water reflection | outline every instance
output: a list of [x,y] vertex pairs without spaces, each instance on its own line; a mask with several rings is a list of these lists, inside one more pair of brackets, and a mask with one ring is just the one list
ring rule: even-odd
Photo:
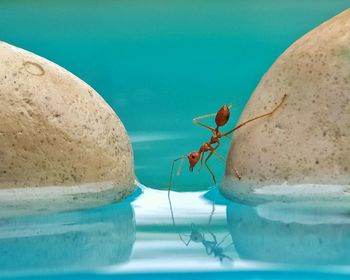
[[[107,268],[106,272],[130,272],[191,271],[216,270],[231,267],[233,263],[223,256],[222,254],[234,259],[235,255],[232,245],[225,249],[231,242],[228,228],[226,222],[226,205],[217,203],[210,228],[208,228],[208,220],[212,210],[212,202],[203,198],[204,192],[172,192],[171,197],[176,223],[176,227],[173,226],[167,195],[167,191],[161,191],[141,186],[143,194],[131,203],[135,212],[135,218],[137,227],[136,236],[136,240],[130,262],[114,266]],[[200,235],[202,239],[195,243],[192,236],[192,241],[188,242],[191,238],[191,235],[195,232]],[[188,247],[180,239],[178,233],[180,233]],[[208,231],[209,229],[215,235],[216,240]],[[224,263],[219,262],[221,256],[224,260]],[[220,243],[224,238],[224,243]]]
[[0,220],[0,274],[28,272],[87,270],[94,268],[115,264],[127,261],[130,257],[135,238],[135,223],[133,210],[129,201],[91,210],[62,213],[52,215],[19,217]]
[[232,258],[225,254],[224,253],[228,247],[232,245],[232,241],[228,246],[227,244],[226,248],[222,246],[229,234],[228,234],[220,241],[219,242],[216,236],[212,231],[208,230],[208,232],[211,237],[211,239],[207,239],[204,232],[199,229],[193,222],[191,226],[192,231],[191,232],[189,240],[185,245],[188,246],[191,241],[198,243],[200,243],[204,246],[206,254],[208,255],[212,255],[216,258],[218,258],[221,262],[226,259],[232,261]]
[[[334,207],[303,202],[297,204],[275,202],[262,204],[254,207],[231,202],[219,195],[217,189],[206,192],[172,192],[171,196],[175,223],[174,227],[167,198],[167,191],[161,191],[141,186],[139,190],[142,194],[125,202],[94,209],[49,215],[20,217],[0,220],[0,275],[33,272],[47,272],[78,271],[123,273],[189,271],[208,271],[254,269],[278,269],[282,266],[295,269],[295,265],[312,265],[314,270],[327,268],[331,265],[342,265],[345,269],[350,262],[350,208],[346,205]],[[215,213],[212,212],[212,201],[215,201]]]
[[[211,202],[211,211],[208,217],[208,222],[205,227],[206,229],[198,227],[193,221],[191,224],[191,231],[190,235],[182,233],[177,229],[176,220],[174,216],[174,211],[172,205],[171,192],[169,187],[168,193],[168,197],[169,207],[174,231],[177,231],[179,238],[184,244],[185,246],[189,246],[191,242],[198,243],[202,244],[204,248],[207,255],[211,255],[213,256],[222,262],[225,260],[233,261],[231,257],[225,254],[225,251],[233,244],[232,242],[224,247],[224,243],[229,235],[229,233],[224,236],[221,241],[219,241],[213,231],[213,228],[211,224],[216,209],[215,205],[220,195],[217,189],[214,188],[206,194],[210,196],[214,193],[213,198]],[[188,236],[188,241],[185,241],[184,236]],[[206,237],[209,235],[209,238]]]
[[230,203],[227,208],[227,219],[236,249],[240,257],[247,260],[266,262],[303,265],[350,265],[350,206],[346,205],[330,206],[315,202],[305,202],[293,203],[271,202],[254,207],[235,203]]

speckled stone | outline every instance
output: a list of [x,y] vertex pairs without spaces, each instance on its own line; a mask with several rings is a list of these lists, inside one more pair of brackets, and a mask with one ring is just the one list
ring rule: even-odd
[[[317,185],[317,188],[327,188],[331,185],[339,185],[343,186],[339,194],[348,193],[350,186],[350,28],[350,9],[342,13],[322,24],[298,40],[282,54],[263,77],[249,101],[240,118],[239,123],[272,109],[281,99],[284,94],[288,95],[285,104],[273,115],[250,124],[235,133],[229,152],[226,169],[226,180],[221,187],[222,193],[231,198],[246,199],[255,194],[264,193],[261,189],[267,186],[285,184],[280,187],[292,189],[294,185],[302,184],[303,188],[296,189],[296,196]],[[242,176],[241,183],[235,178],[232,167],[236,168]],[[284,198],[288,197],[288,193],[284,192]],[[275,191],[269,190],[270,194]],[[322,191],[318,194],[322,196]]]
[[[117,116],[96,91],[74,75],[57,65],[43,58],[0,41],[0,190],[0,202],[14,206],[14,202],[30,197],[43,200],[47,197],[57,198],[61,195],[66,200],[78,201],[79,207],[83,206],[85,200],[89,206],[122,199],[134,190],[133,154],[128,136],[123,125]],[[105,195],[99,195],[100,190]]]

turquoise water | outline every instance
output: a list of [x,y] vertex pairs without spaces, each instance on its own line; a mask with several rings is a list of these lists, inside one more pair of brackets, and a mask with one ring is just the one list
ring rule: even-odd
[[[15,217],[1,220],[0,235],[0,279],[60,279],[64,276],[68,279],[140,279],[147,276],[157,279],[206,279],[213,278],[232,279],[237,276],[241,279],[335,279],[348,277],[350,266],[350,218],[348,210],[315,208],[309,205],[297,208],[294,204],[282,203],[263,204],[255,207],[231,202],[218,195],[217,190],[213,189],[207,192],[171,192],[175,226],[173,225],[166,192],[145,187],[140,185],[135,194],[123,202],[94,209],[38,216]],[[215,210],[212,215],[212,201],[216,199]],[[186,245],[192,235],[192,241]]]
[[[190,123],[194,116],[215,112],[223,103],[232,104],[232,114],[228,128],[233,127],[250,95],[262,76],[273,62],[289,45],[306,32],[349,6],[349,2],[342,0],[319,0],[291,1],[287,0],[183,1],[55,1],[0,1],[0,40],[34,52],[63,66],[94,87],[117,112],[130,134],[135,154],[135,168],[138,179],[143,184],[134,195],[124,202],[95,209],[46,215],[17,217],[0,220],[0,276],[21,279],[61,279],[63,273],[67,279],[138,279],[147,275],[155,279],[189,279],[236,278],[243,279],[335,279],[348,277],[350,240],[349,213],[348,209],[324,210],[305,205],[272,204],[255,207],[233,203],[218,197],[212,221],[208,226],[215,190],[205,193],[212,184],[211,177],[204,171],[200,174],[188,172],[185,166],[181,175],[174,179],[174,189],[181,192],[172,194],[176,226],[172,224],[166,191],[169,169],[172,160],[199,147],[208,137],[208,132]],[[222,262],[201,242],[191,242],[187,247],[179,238],[178,233],[191,234],[191,223],[208,242],[213,242],[215,236],[219,248],[226,249],[220,253],[227,257]],[[224,166],[213,159],[212,164],[218,179],[222,177]],[[227,154],[228,142],[220,148],[223,156]]]

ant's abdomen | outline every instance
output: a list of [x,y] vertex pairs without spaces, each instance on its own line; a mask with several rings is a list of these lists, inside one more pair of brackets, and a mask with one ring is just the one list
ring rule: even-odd
[[217,126],[221,126],[225,125],[228,121],[230,116],[230,111],[227,105],[223,105],[219,110],[216,115],[215,121]]

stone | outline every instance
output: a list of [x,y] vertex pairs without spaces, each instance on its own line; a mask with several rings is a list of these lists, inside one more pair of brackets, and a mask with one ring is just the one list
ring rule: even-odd
[[43,210],[50,209],[61,210],[95,206],[123,199],[135,190],[132,147],[124,126],[118,117],[97,92],[84,82],[63,68],[43,58],[22,49],[0,42],[0,200],[0,208],[21,212],[34,208]]
[[[325,199],[337,197],[346,197],[350,189],[350,52],[350,9],[334,17],[300,38],[281,55],[263,77],[254,92],[240,117],[239,123],[270,110],[287,94],[286,102],[271,116],[253,122],[237,131],[231,144],[226,167],[226,178],[221,187],[222,192],[228,197],[232,199],[257,201],[275,199],[292,200]],[[233,168],[236,168],[243,178],[240,182],[235,178]]]

